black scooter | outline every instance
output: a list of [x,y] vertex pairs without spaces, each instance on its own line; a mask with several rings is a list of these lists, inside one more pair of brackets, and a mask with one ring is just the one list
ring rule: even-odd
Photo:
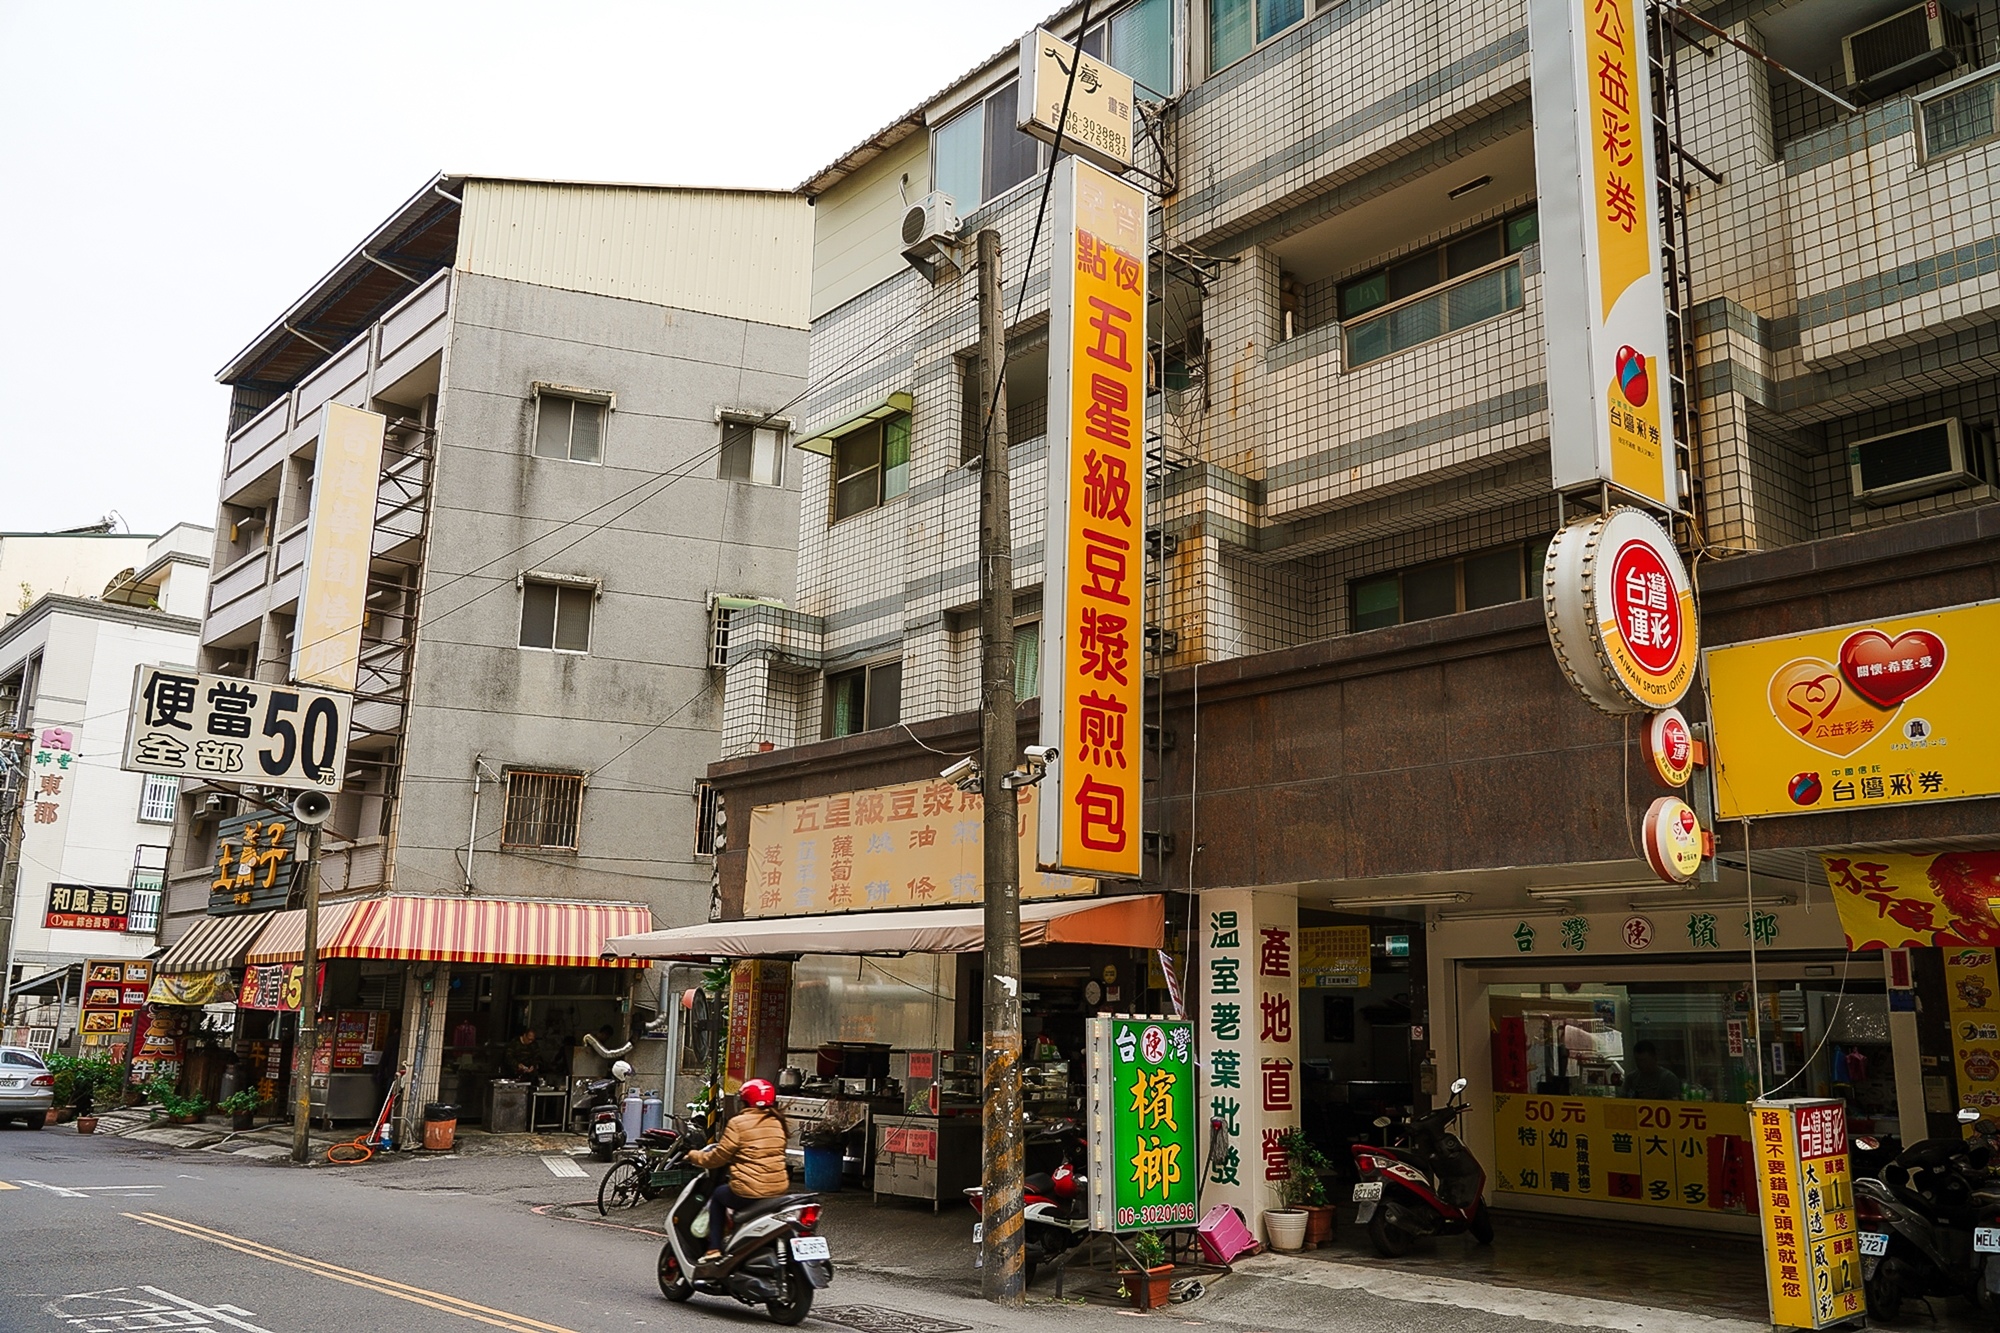
[[[1857,1177],[1854,1188],[1865,1297],[1871,1318],[1894,1321],[1906,1300],[1959,1296],[1990,1309],[2000,1285],[2000,1232],[1994,1225],[2000,1212],[2000,1191],[1991,1178],[1992,1146],[1983,1134],[1969,1139],[1935,1138],[1914,1143],[1880,1166],[1879,1178]],[[1968,1108],[1957,1114],[1962,1125],[1978,1122],[1978,1113]],[[1868,1155],[1874,1144],[1863,1135],[1855,1146]]]
[[587,1127],[586,1132],[591,1154],[597,1161],[608,1162],[627,1140],[623,1129],[621,1087],[633,1071],[629,1063],[619,1060],[612,1065],[611,1077],[589,1080],[580,1086],[571,1104],[572,1112],[584,1114]]
[[[704,1171],[690,1179],[672,1205],[667,1222],[667,1239],[658,1256],[658,1283],[665,1298],[682,1303],[697,1293],[730,1297],[746,1305],[762,1305],[771,1321],[786,1326],[799,1324],[810,1312],[815,1291],[830,1284],[834,1272],[827,1240],[815,1234],[823,1210],[817,1194],[802,1193],[745,1201],[733,1212],[729,1233],[719,1246],[721,1258],[701,1267],[698,1261],[715,1239],[707,1235],[708,1199],[725,1174],[720,1171]],[[687,1152],[703,1144],[702,1131],[691,1125],[665,1165],[668,1170],[682,1165]]]

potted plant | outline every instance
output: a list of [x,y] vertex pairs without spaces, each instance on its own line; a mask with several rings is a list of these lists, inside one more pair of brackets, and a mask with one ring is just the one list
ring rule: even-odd
[[221,1099],[215,1108],[230,1115],[232,1129],[241,1131],[254,1128],[256,1112],[262,1104],[262,1099],[257,1090],[253,1087],[243,1089]]
[[1309,1185],[1294,1169],[1283,1179],[1272,1183],[1279,1200],[1279,1208],[1265,1211],[1264,1219],[1268,1240],[1273,1250],[1291,1252],[1303,1247],[1309,1218],[1303,1203]]
[[1310,1250],[1332,1239],[1335,1223],[1335,1208],[1327,1201],[1324,1175],[1333,1169],[1331,1161],[1312,1143],[1302,1129],[1294,1128],[1281,1138],[1291,1179],[1298,1187],[1295,1192],[1296,1205],[1308,1215],[1303,1248]]
[[1159,1309],[1169,1302],[1174,1266],[1168,1259],[1164,1240],[1158,1232],[1149,1230],[1136,1233],[1129,1242],[1129,1252],[1141,1267],[1120,1270],[1121,1286],[1139,1310]]

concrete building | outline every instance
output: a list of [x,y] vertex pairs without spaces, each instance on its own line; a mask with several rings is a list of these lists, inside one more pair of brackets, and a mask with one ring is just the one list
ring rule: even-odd
[[48,592],[73,597],[98,597],[117,576],[143,559],[154,538],[148,535],[117,532],[109,519],[87,527],[57,532],[0,533],[0,619],[26,611],[36,598]]
[[[443,176],[425,184],[226,365],[233,407],[222,462],[213,589],[200,628],[203,669],[275,682],[289,679],[322,404],[343,403],[388,417],[347,771],[329,824],[321,872],[330,1010],[386,1014],[367,1080],[407,1062],[423,1071],[411,1115],[439,1090],[476,1119],[503,1042],[534,1026],[546,1077],[561,1078],[582,1035],[625,1031],[635,1003],[650,1014],[658,995],[595,963],[606,932],[706,916],[712,881],[701,774],[720,746],[720,679],[709,663],[717,609],[735,598],[785,598],[793,585],[798,473],[783,445],[804,379],[811,214],[797,194]],[[256,795],[195,784],[183,796],[162,969],[222,973],[245,961],[281,965],[300,956],[299,912],[281,913],[258,935],[208,911],[219,830]],[[237,1037],[289,1041],[290,1026],[260,1015]],[[379,1093],[354,1094],[372,1115]]]
[[[209,528],[184,523],[158,537],[99,533],[8,536],[6,549],[19,554],[47,542],[60,554],[44,564],[50,578],[97,583],[91,596],[47,590],[0,626],[0,749],[6,765],[0,796],[0,951],[6,958],[11,1025],[46,1029],[65,1046],[73,1038],[83,959],[144,959],[156,949],[163,883],[178,784],[120,770],[135,667],[151,662],[192,663],[213,535]],[[107,1047],[115,1033],[89,1039]],[[111,567],[101,580],[90,567]]]
[[[1701,1179],[1530,1162],[1516,1150],[1523,1093],[1616,1094],[1641,1040],[1658,1048],[1687,1100],[1739,1101],[1766,1086],[1847,1096],[1854,1121],[1913,1139],[1952,1128],[1938,1112],[1979,1098],[1990,1060],[1953,1071],[1949,1037],[1889,1003],[1880,953],[1847,954],[1821,855],[1996,846],[2000,800],[1814,807],[1718,829],[1720,879],[1665,898],[1632,833],[1651,795],[1633,736],[1565,684],[1542,626],[1543,549],[1570,509],[1553,488],[1526,4],[1138,0],[1095,10],[1083,45],[1138,76],[1137,163],[1154,194],[1149,439],[1147,860],[1140,888],[1160,892],[1197,1008],[1213,910],[1250,914],[1280,934],[1346,927],[1373,941],[1322,1004],[1284,980],[1285,1086],[1245,1128],[1211,1183],[1253,1216],[1272,1205],[1273,1164],[1255,1129],[1300,1123],[1334,1148],[1384,1106],[1425,1102],[1462,1070],[1473,1082],[1467,1131],[1508,1207],[1741,1231],[1755,1229],[1728,1147]],[[1993,450],[2000,395],[2000,251],[1995,248],[2000,11],[1984,0],[1913,9],[1895,0],[1705,0],[1690,7],[1735,39],[1836,92],[1852,111],[1690,24],[1653,40],[1672,139],[1671,229],[1691,502],[1678,527],[1703,591],[1705,647],[1994,600],[2000,541]],[[977,436],[973,275],[943,267],[935,284],[904,260],[897,220],[931,190],[953,196],[965,236],[996,227],[1005,249],[1019,686],[1032,695],[1043,560],[1048,246],[1032,254],[1047,152],[1013,128],[1017,49],[1012,42],[805,182],[815,208],[811,393],[801,407],[800,581],[788,607],[744,610],[731,625],[725,759],[711,771],[737,831],[753,809],[920,782],[978,744]],[[758,892],[761,847],[732,840],[721,861],[724,916],[785,915]],[[1745,1057],[1750,948],[1762,946],[1761,994],[1777,1043]],[[1939,949],[1917,949],[1929,1011],[1947,1012]],[[1204,1089],[1235,1130],[1245,1086]],[[1093,979],[1095,1009],[1131,1007]],[[1050,25],[1075,38],[1074,7]]]

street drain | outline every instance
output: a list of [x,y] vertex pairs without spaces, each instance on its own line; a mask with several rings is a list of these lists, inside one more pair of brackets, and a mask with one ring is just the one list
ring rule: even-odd
[[812,1314],[812,1319],[837,1324],[866,1333],[966,1333],[972,1326],[945,1321],[926,1316],[870,1305],[848,1305],[816,1308]]

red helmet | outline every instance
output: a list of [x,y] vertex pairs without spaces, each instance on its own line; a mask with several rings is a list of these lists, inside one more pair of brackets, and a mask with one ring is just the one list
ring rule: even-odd
[[771,1107],[775,1102],[777,1094],[776,1089],[770,1081],[759,1078],[745,1081],[740,1087],[740,1097],[745,1107]]

